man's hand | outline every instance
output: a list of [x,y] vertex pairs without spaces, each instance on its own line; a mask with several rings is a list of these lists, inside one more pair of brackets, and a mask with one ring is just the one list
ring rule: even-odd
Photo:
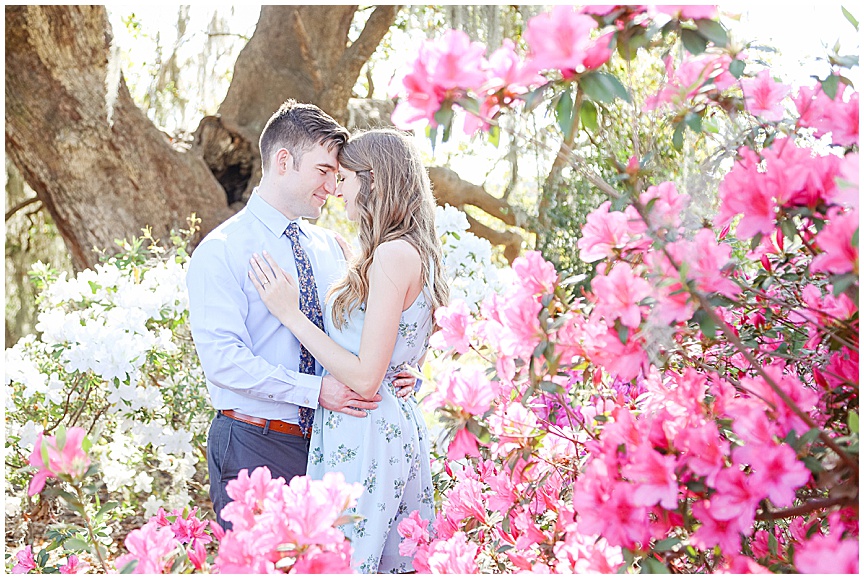
[[396,389],[396,395],[400,398],[405,398],[411,395],[415,392],[415,387],[417,380],[410,371],[404,370],[394,377],[393,384]]
[[318,401],[320,406],[326,409],[361,418],[367,416],[366,410],[375,410],[378,406],[377,402],[383,399],[379,393],[370,401],[364,399],[358,394],[328,374],[322,378],[322,383]]

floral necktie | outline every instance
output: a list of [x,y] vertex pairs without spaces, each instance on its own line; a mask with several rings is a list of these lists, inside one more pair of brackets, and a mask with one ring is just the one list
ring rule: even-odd
[[[318,295],[318,291],[312,268],[305,250],[301,246],[299,240],[299,228],[296,222],[291,222],[285,232],[292,244],[298,276],[297,280],[300,292],[299,301],[300,308],[309,320],[323,330],[323,317]],[[305,374],[315,374],[315,358],[301,343],[299,371]],[[299,411],[299,425],[305,436],[311,431],[315,410],[300,406]]]

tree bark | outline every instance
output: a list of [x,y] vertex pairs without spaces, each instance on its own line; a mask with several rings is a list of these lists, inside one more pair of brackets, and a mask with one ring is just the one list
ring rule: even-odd
[[185,226],[187,217],[194,211],[202,218],[202,227],[208,230],[230,215],[221,187],[200,157],[178,152],[135,105],[121,77],[113,108],[106,97],[110,32],[104,6],[6,6],[5,136],[7,153],[48,210],[69,249],[75,268],[91,267],[98,259],[92,248],[111,248],[115,239],[139,235],[142,227],[151,225],[155,236],[165,236],[171,229]]
[[[390,101],[363,103],[350,97],[362,67],[395,20],[399,6],[376,6],[353,44],[347,39],[357,6],[264,6],[254,35],[239,55],[230,87],[217,115],[201,120],[192,147],[185,152],[175,148],[134,103],[121,76],[117,85],[107,87],[111,33],[104,6],[6,6],[6,152],[57,224],[77,269],[91,267],[98,259],[92,248],[111,249],[115,239],[140,235],[141,228],[150,225],[158,238],[184,225],[191,212],[202,218],[202,235],[242,207],[260,178],[259,134],[270,115],[288,98],[315,103],[342,123],[360,127],[389,125]],[[476,206],[506,225],[524,227],[530,222],[510,205],[444,168],[431,168],[430,175],[440,205]],[[518,254],[522,236],[472,222],[472,230],[496,244],[505,244],[508,260]]]

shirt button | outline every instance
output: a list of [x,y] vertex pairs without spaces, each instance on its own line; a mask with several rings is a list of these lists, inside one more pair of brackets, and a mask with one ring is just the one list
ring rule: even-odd
[[271,399],[273,398],[273,395],[269,395],[268,398]]

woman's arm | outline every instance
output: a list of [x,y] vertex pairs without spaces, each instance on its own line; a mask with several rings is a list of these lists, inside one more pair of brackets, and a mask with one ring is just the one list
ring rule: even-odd
[[272,257],[265,253],[266,264],[259,258],[253,259],[250,277],[268,309],[280,320],[334,377],[365,398],[372,398],[377,392],[386,373],[398,335],[399,322],[410,290],[412,295],[422,290],[420,256],[411,245],[403,241],[394,241],[383,244],[376,249],[369,273],[370,287],[358,356],[342,348],[307,318],[299,309],[299,293],[296,281],[276,264]]

